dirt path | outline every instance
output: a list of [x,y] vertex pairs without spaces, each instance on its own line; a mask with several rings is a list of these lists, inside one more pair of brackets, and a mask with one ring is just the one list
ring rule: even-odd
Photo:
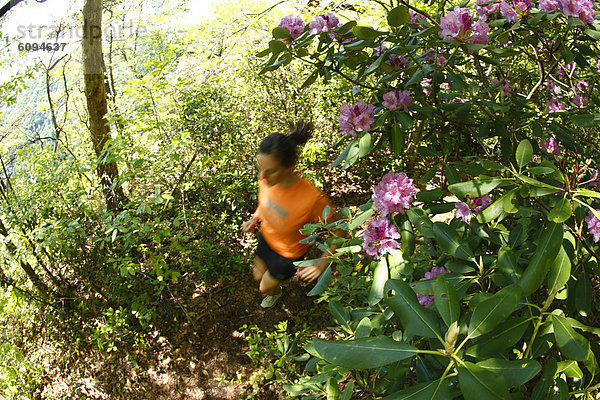
[[[147,348],[137,354],[137,367],[123,355],[97,361],[90,371],[92,376],[85,379],[86,384],[81,393],[90,398],[141,400],[163,399],[167,400],[226,399],[242,398],[246,388],[243,382],[227,386],[218,380],[222,377],[229,381],[241,375],[243,381],[254,373],[258,368],[245,353],[249,347],[240,328],[243,324],[255,325],[264,332],[274,330],[274,326],[281,321],[288,321],[288,331],[294,331],[296,318],[318,318],[323,325],[329,323],[325,305],[313,304],[313,298],[305,296],[313,285],[308,285],[294,278],[285,285],[284,294],[277,305],[271,310],[264,311],[258,306],[262,298],[249,271],[232,276],[227,282],[204,289],[192,286],[191,279],[174,291],[170,312],[160,316],[157,328],[146,340]],[[277,399],[281,396],[273,386],[265,384],[256,399]]]

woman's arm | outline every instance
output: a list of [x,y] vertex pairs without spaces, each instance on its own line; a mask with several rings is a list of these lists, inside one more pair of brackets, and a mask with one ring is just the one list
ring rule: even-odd
[[246,233],[251,231],[254,230],[258,223],[260,219],[258,213],[258,207],[250,219],[242,224],[241,226],[241,230]]

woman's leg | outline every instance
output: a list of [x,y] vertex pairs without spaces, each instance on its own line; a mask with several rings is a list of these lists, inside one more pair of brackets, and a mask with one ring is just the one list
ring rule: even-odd
[[266,264],[264,262],[260,257],[256,256],[255,255],[254,262],[252,268],[253,276],[256,281],[261,281],[262,278],[264,274],[267,270]]
[[255,256],[253,267],[253,275],[255,280],[260,281],[259,288],[260,292],[267,295],[275,295],[280,294],[281,290],[280,286],[282,281],[272,277],[267,268],[263,260],[259,257]]

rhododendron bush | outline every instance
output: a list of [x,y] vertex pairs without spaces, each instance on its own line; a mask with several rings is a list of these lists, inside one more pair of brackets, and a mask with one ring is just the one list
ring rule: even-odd
[[[269,48],[258,55],[265,58],[263,72],[279,68],[298,58],[313,72],[303,86],[336,76],[353,86],[338,112],[339,132],[346,144],[332,166],[347,168],[369,153],[392,151],[398,158],[391,171],[372,183],[372,199],[364,205],[342,209],[345,220],[318,224],[305,227],[306,243],[321,237],[321,229],[345,228],[349,238],[331,238],[317,245],[324,251],[337,244],[331,263],[311,293],[326,301],[338,326],[335,340],[315,339],[304,347],[311,356],[306,377],[286,387],[290,394],[332,398],[379,397],[417,399],[592,398],[600,386],[599,369],[597,285],[600,232],[600,193],[598,189],[598,145],[600,60],[598,6],[589,0],[544,1],[519,0],[482,1],[454,4],[440,2],[437,11],[420,3],[401,2],[383,9],[381,22],[368,26],[329,11],[312,17],[288,15],[274,31]],[[414,172],[418,163],[427,164],[427,173]]]

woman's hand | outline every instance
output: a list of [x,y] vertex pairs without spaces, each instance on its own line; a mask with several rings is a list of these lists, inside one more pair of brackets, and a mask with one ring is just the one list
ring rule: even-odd
[[324,258],[312,265],[304,267],[297,267],[297,274],[299,278],[308,282],[312,282],[318,278],[328,266],[330,261],[328,258]]
[[247,233],[253,230],[254,230],[257,225],[258,221],[258,218],[254,216],[251,219],[245,222],[241,225],[241,230],[245,233]]

